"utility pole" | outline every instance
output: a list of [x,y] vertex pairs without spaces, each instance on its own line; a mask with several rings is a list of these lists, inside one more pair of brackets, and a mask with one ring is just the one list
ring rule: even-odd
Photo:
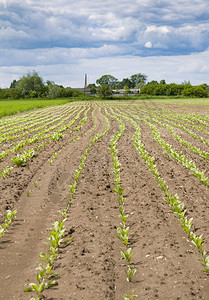
[[87,74],[85,74],[85,78],[84,91],[84,95],[88,94],[87,93]]

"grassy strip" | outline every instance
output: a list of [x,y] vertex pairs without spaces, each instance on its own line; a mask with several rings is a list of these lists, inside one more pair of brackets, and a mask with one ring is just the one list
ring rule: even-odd
[[0,103],[0,118],[6,116],[13,115],[22,112],[30,110],[35,110],[33,109],[41,108],[49,106],[56,106],[64,104],[73,101],[73,99],[65,99],[45,100],[41,99],[43,100],[37,99],[39,100],[6,100],[8,101],[1,100]]

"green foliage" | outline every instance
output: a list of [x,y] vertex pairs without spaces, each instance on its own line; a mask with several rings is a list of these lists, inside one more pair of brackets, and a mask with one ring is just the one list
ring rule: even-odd
[[108,84],[104,84],[98,87],[98,94],[101,98],[106,99],[112,95],[112,91],[111,88]]
[[17,85],[23,96],[28,96],[32,93],[34,96],[35,94],[33,93],[38,93],[35,95],[40,95],[43,93],[44,87],[43,79],[39,76],[37,72],[33,71],[32,73],[28,72],[29,73],[25,76],[23,76],[18,80]]
[[144,83],[146,82],[147,76],[143,74],[139,73],[137,74],[131,75],[130,79],[131,83],[131,87],[134,88],[136,88],[138,84],[142,82]]
[[46,91],[46,96],[48,99],[65,98],[74,96],[75,97],[81,95],[82,91],[80,94],[79,91],[71,89],[72,88],[65,88],[61,86],[53,84],[53,85],[51,84],[47,86]]
[[21,155],[14,156],[11,160],[17,167],[23,166],[27,165],[29,160],[33,157],[34,157],[35,154],[33,149],[28,150],[24,151],[25,152]]
[[162,81],[161,80],[160,84],[156,81],[152,81],[148,83],[143,87],[142,88],[140,93],[155,96],[161,95],[170,96],[178,96],[197,97],[201,98],[203,97],[207,97],[208,95],[205,85],[195,86],[191,86],[191,84],[187,82],[185,82],[182,84],[174,84],[176,83],[167,84]]
[[5,178],[10,172],[11,174],[11,172],[13,168],[14,167],[11,167],[7,166],[7,167],[2,169],[0,172],[0,176],[3,178]]
[[13,80],[10,85],[10,89],[13,89],[17,87],[17,80]]
[[130,300],[134,298],[134,297],[138,297],[138,295],[134,295],[133,292],[135,291],[131,291],[131,296],[130,297],[126,294],[124,294],[124,300]]
[[132,87],[132,83],[130,79],[129,78],[125,78],[120,82],[118,82],[117,87],[119,89],[123,89],[126,85],[129,89],[130,88]]
[[194,87],[190,86],[192,87],[187,87],[182,91],[182,95],[184,96],[193,97],[201,98],[209,96],[208,95],[207,91],[203,87],[199,86],[192,86]]
[[21,93],[20,89],[16,88],[12,88],[10,89],[0,89],[0,99],[20,99],[22,97],[22,93]]
[[118,79],[111,75],[103,75],[102,77],[96,80],[97,85],[103,86],[105,85],[106,87],[106,85],[110,87],[111,89],[117,86],[118,82]]
[[10,100],[0,101],[0,118],[4,116],[7,116],[33,109],[40,108],[48,106],[56,106],[64,104],[69,102],[70,101],[66,99],[48,100],[41,100],[37,99],[31,100],[25,100],[21,99],[23,100],[13,100],[15,101]]
[[139,73],[133,75],[131,75],[130,78],[125,78],[121,81],[118,81],[118,79],[111,75],[104,75],[96,81],[97,84],[101,86],[102,85],[108,85],[112,88],[110,89],[123,89],[125,85],[126,86],[129,88],[139,88],[144,84],[145,84],[147,77],[146,75]]
[[96,85],[94,84],[90,84],[86,87],[89,88],[90,88],[91,95],[92,94],[96,94],[97,90]]
[[3,235],[10,225],[11,225],[12,221],[14,221],[17,210],[15,210],[12,212],[11,210],[7,210],[5,214],[5,220],[4,224],[0,224],[0,237],[3,236]]
[[130,90],[128,86],[126,85],[122,88],[125,90],[124,95],[128,95],[126,94],[130,93]]

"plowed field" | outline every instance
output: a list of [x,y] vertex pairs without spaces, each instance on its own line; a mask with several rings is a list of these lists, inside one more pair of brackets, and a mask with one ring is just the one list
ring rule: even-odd
[[[130,299],[131,291],[141,299],[183,299],[209,299],[209,228],[209,116],[207,107],[167,105],[137,102],[97,102],[93,103],[71,103],[56,107],[45,108],[0,119],[0,224],[5,225],[5,212],[17,210],[15,218],[0,239],[0,299],[30,299],[30,297],[58,300],[103,299]],[[24,292],[33,282],[37,287],[47,285],[52,279],[54,287],[45,288],[39,295],[34,291]],[[52,249],[56,255],[49,263],[40,260],[40,254],[50,260]],[[61,235],[59,240],[55,238],[55,231]],[[57,224],[62,224],[62,228],[56,231]],[[124,253],[129,253],[131,257],[125,259]],[[37,269],[42,263],[42,271]],[[52,248],[56,239],[57,245]]]

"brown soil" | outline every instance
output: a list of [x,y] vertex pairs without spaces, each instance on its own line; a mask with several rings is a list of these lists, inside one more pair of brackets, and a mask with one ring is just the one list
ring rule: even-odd
[[[119,130],[119,124],[108,116],[111,125],[108,133],[92,146],[88,153],[84,168],[82,171],[65,226],[66,230],[65,238],[74,239],[66,245],[62,245],[54,265],[53,273],[59,273],[60,277],[56,279],[59,285],[44,292],[46,299],[54,300],[77,299],[123,299],[123,295],[132,291],[141,299],[176,299],[209,299],[209,278],[203,271],[198,250],[192,244],[165,200],[161,190],[133,145],[132,137],[134,133],[134,129],[130,122],[124,121],[126,128],[117,145],[119,160],[121,164],[121,185],[124,189],[125,209],[129,216],[128,218],[130,246],[133,251],[132,261],[137,269],[133,282],[127,282],[124,263],[119,250],[125,249],[122,243],[116,236],[116,230],[120,223],[117,198],[114,192],[114,176],[112,170],[112,159],[109,149],[111,136]],[[10,175],[4,179],[0,178],[0,220],[2,224],[5,209],[17,209],[16,219],[0,241],[0,299],[29,299],[33,293],[23,293],[29,282],[36,282],[35,276],[39,261],[39,252],[46,252],[47,248],[43,242],[47,241],[49,230],[55,221],[60,219],[58,211],[65,208],[69,198],[69,185],[73,179],[73,172],[79,165],[81,156],[93,136],[103,131],[106,125],[96,104],[91,103],[87,121],[79,131],[66,132],[63,140],[46,145],[27,166],[13,169]],[[147,151],[154,157],[160,173],[167,183],[172,194],[177,193],[186,206],[189,216],[194,217],[194,224],[197,234],[204,233],[204,248],[209,251],[209,189],[197,180],[188,170],[168,157],[153,138],[150,127],[139,121],[142,131],[142,140]],[[165,129],[158,127],[164,139],[193,159],[200,169],[207,169],[208,163],[179,145]],[[181,112],[182,107],[165,105],[161,107]],[[10,165],[11,155],[0,164],[0,168]],[[184,134],[184,138],[199,147],[203,146]],[[97,121],[96,126],[93,131],[94,122],[92,115],[93,108]],[[76,127],[84,115],[84,111],[72,127]],[[203,107],[195,107],[196,112],[204,113]],[[55,160],[51,154],[62,150]],[[79,141],[72,142],[79,136]],[[53,160],[50,166],[48,159]]]

